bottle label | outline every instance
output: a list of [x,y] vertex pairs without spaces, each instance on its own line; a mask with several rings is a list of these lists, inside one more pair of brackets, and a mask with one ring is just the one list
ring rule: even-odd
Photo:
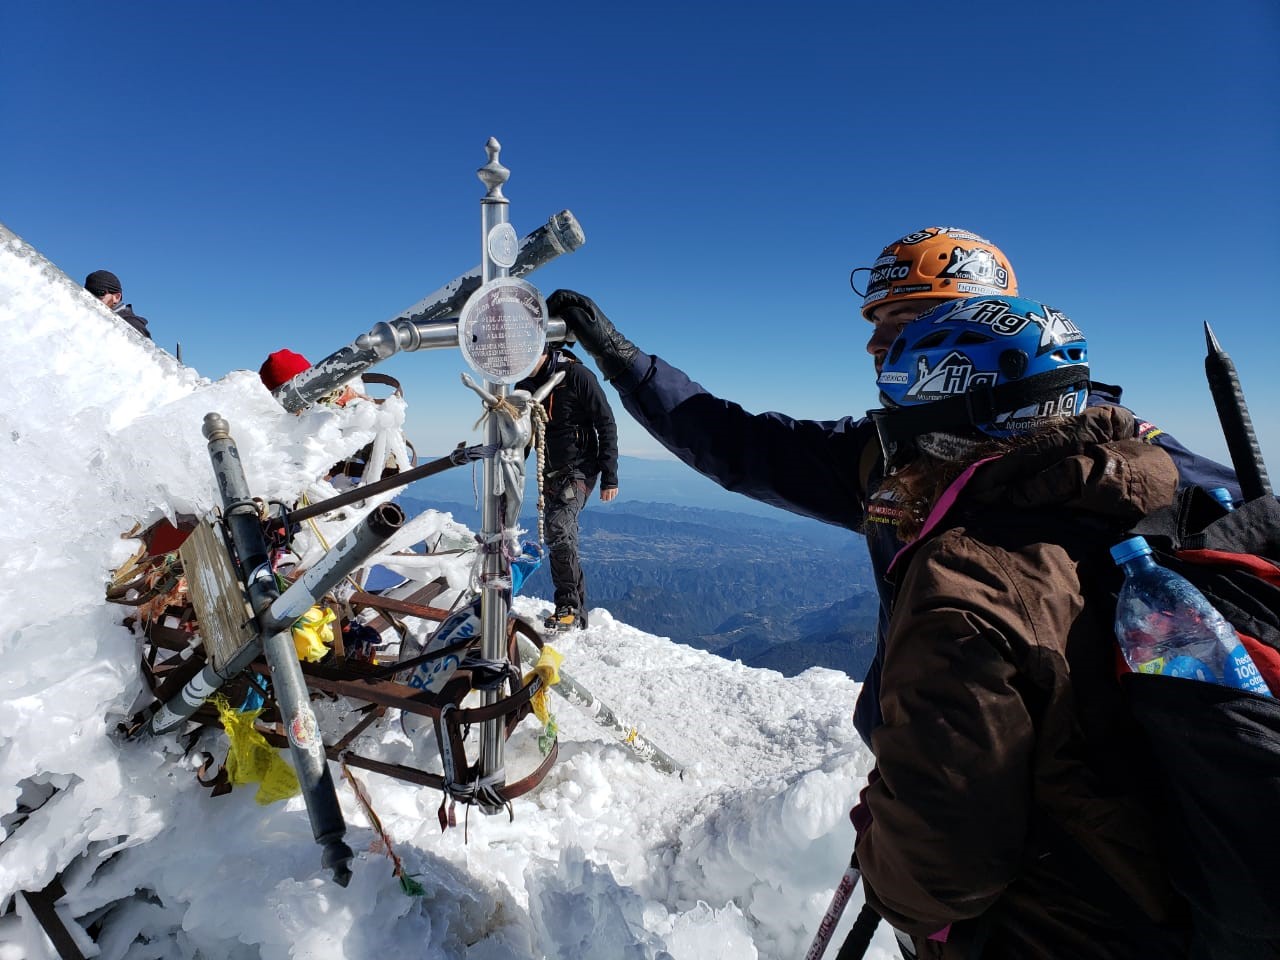
[[1199,680],[1204,682],[1217,683],[1218,679],[1209,666],[1197,658],[1185,654],[1171,657],[1159,656],[1136,664],[1137,672],[1148,674]]
[[1164,672],[1163,669],[1165,662],[1165,657],[1157,657],[1144,661],[1135,664],[1136,671],[1140,673],[1158,675]]
[[1219,679],[1209,666],[1198,658],[1186,655],[1179,655],[1166,661],[1161,673],[1167,676],[1197,680],[1210,683],[1218,683]]
[[1253,660],[1241,642],[1227,655],[1226,685],[1270,697],[1271,692]]
[[[455,612],[436,630],[428,644],[425,652],[429,652],[478,635],[482,626],[478,601],[469,606]],[[460,666],[461,658],[453,653],[424,662],[416,667],[408,682],[409,686],[438,694]]]

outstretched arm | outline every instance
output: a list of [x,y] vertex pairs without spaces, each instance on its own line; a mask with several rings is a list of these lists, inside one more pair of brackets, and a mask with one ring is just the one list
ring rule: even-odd
[[845,418],[833,421],[797,420],[780,413],[751,414],[736,403],[714,396],[683,373],[657,357],[646,354],[623,336],[591,299],[569,291],[557,291],[548,298],[549,313],[561,317],[619,393],[625,409],[658,441],[680,460],[727,489],[808,517],[852,528],[859,527],[864,511],[864,497],[859,487],[858,467],[863,446],[877,442],[874,429],[864,420]]

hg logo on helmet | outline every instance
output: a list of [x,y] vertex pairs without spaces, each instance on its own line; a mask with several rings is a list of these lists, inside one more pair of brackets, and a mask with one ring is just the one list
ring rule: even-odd
[[943,277],[971,280],[1007,289],[1009,281],[1008,271],[999,264],[992,253],[985,249],[967,249],[957,246],[952,249],[950,261],[939,275]]
[[995,384],[997,373],[976,371],[970,358],[957,351],[952,351],[931,372],[928,368],[926,358],[922,356],[917,359],[916,383],[907,390],[906,398],[923,402],[965,393],[972,388],[985,384]]

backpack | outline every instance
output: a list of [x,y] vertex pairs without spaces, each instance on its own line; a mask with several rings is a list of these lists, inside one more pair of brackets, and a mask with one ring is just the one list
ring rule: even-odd
[[1172,506],[1145,517],[1125,536],[1142,535],[1152,548],[1155,560],[1190,580],[1235,627],[1275,697],[1271,698],[1219,685],[1129,672],[1120,681],[1163,780],[1164,810],[1158,812],[1167,825],[1173,885],[1191,905],[1199,958],[1280,957],[1280,886],[1274,879],[1280,860],[1280,604],[1280,500],[1262,496],[1229,512],[1199,487],[1183,489]]

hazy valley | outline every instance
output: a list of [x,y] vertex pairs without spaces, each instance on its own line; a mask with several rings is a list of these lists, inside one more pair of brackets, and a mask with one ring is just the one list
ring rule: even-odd
[[[595,493],[581,516],[581,555],[587,580],[588,607],[604,607],[615,617],[641,629],[757,666],[791,675],[817,665],[844,671],[861,680],[873,651],[877,601],[865,545],[853,532],[802,518],[727,493],[679,463],[622,458],[619,498],[606,506]],[[429,507],[452,513],[455,519],[479,531],[480,519],[472,490],[479,480],[464,468],[413,485],[399,501],[411,515]],[[527,581],[522,594],[549,599],[554,594],[546,563]],[[530,481],[521,524],[536,538],[535,494]]]

